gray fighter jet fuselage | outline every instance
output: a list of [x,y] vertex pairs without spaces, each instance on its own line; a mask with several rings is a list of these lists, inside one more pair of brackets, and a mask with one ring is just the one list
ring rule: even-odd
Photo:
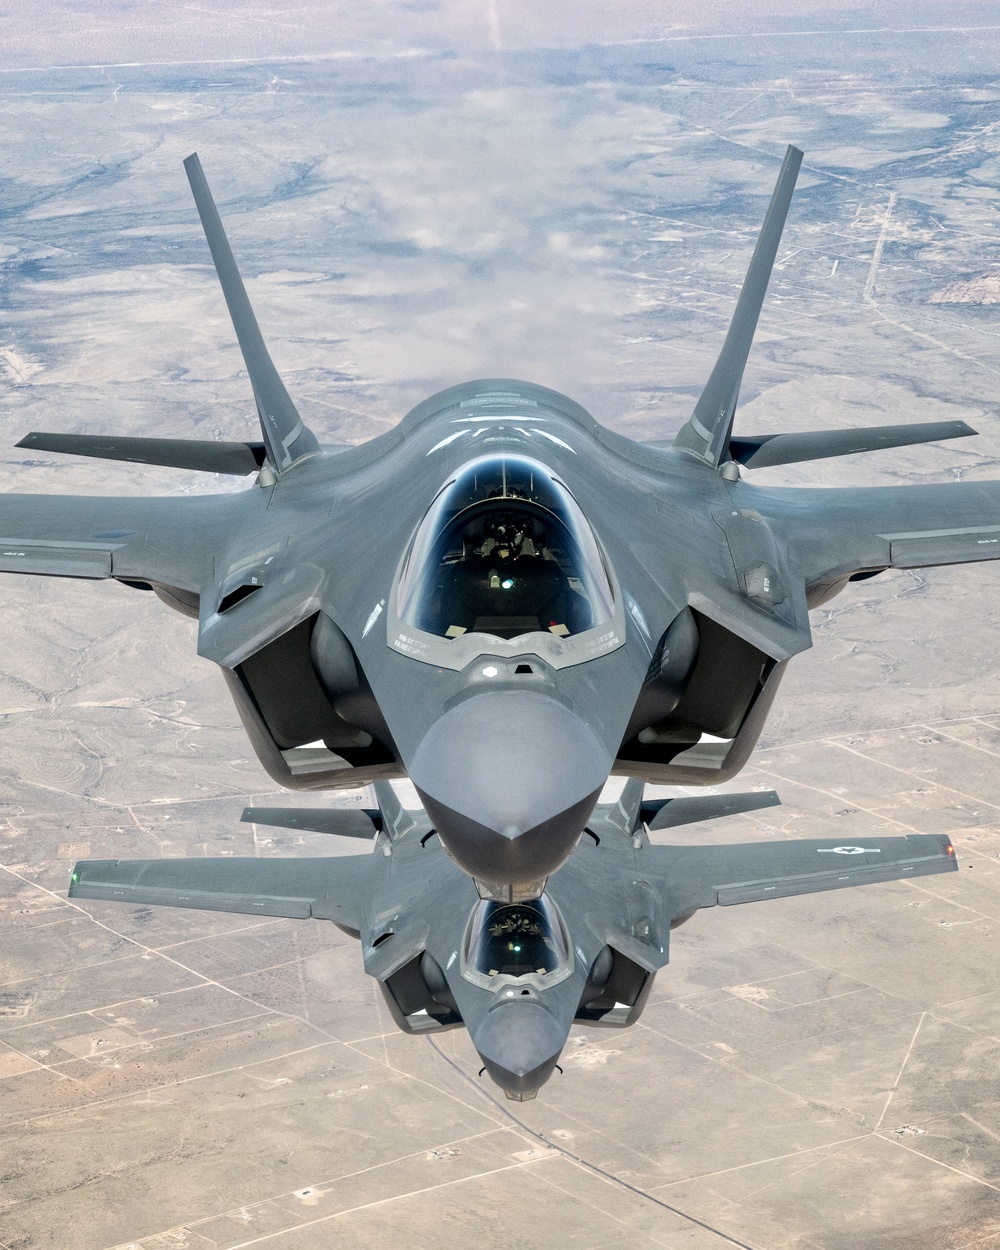
[[[738,391],[802,154],[789,148],[722,352],[691,418],[672,442],[641,444],[606,429],[570,398],[530,383],[498,378],[455,386],[421,403],[391,431],[361,446],[322,446],[303,424],[269,358],[196,157],[185,164],[258,403],[262,443],[224,443],[33,433],[20,446],[257,477],[242,493],[179,499],[0,497],[4,542],[0,570],[120,580],[199,620],[198,653],[220,665],[262,766],[282,787],[320,791],[376,784],[378,810],[249,810],[248,819],[376,839],[372,855],[314,860],[86,861],[74,869],[74,896],[329,919],[362,939],[366,969],[379,980],[400,1026],[416,1033],[465,1024],[492,1075],[512,1097],[530,1097],[552,1072],[572,1023],[626,1025],[636,1018],[656,970],[667,962],[669,930],[697,909],[955,868],[947,838],[872,839],[863,848],[808,841],[712,848],[652,846],[647,832],[764,804],[759,796],[710,796],[644,805],[642,785],[716,786],[738,774],[756,743],[787,660],[810,645],[809,611],[855,580],[893,569],[1000,557],[1000,482],[866,489],[763,489],[742,470],[975,433],[962,422],[783,435],[734,435]],[[423,810],[404,812],[387,782],[409,777]],[[619,803],[595,806],[610,775],[631,778]]]

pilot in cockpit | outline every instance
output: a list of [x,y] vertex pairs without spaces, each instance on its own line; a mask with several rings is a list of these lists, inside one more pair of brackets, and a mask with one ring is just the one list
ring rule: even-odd
[[544,525],[529,513],[504,510],[478,517],[467,526],[462,536],[461,555],[452,565],[443,590],[451,606],[450,635],[454,636],[471,629],[508,636],[539,629],[558,629],[565,616],[563,577],[555,558],[547,546]]
[[610,617],[612,599],[601,557],[587,524],[568,491],[541,465],[509,456],[470,463],[443,491],[418,532],[399,584],[400,620],[427,633],[453,640],[473,632],[511,639],[539,631],[563,639],[585,632]]
[[[494,518],[488,518],[483,524],[483,539],[478,545],[473,545],[470,554],[475,559],[487,562],[494,566],[488,574],[488,583],[491,589],[499,589],[504,578],[508,580],[516,565],[518,573],[530,575],[529,563],[540,556],[551,561],[553,555],[546,549],[544,531],[537,522],[532,523],[530,518],[513,515],[501,515]],[[529,532],[529,528],[536,533],[538,544]],[[511,585],[502,588],[511,589]]]

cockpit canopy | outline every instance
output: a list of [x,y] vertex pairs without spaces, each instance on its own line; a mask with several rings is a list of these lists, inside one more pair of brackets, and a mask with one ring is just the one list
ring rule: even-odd
[[544,896],[529,903],[507,904],[483,900],[478,903],[471,917],[467,934],[463,970],[467,978],[488,988],[495,978],[519,978],[524,976],[560,980],[568,974],[570,966],[569,949],[563,927],[553,904]]
[[470,463],[442,489],[418,529],[398,586],[397,613],[402,623],[440,638],[455,639],[472,632],[509,640],[540,631],[565,639],[610,622],[614,611],[613,593],[594,535],[571,493],[544,465],[522,456],[491,456]]

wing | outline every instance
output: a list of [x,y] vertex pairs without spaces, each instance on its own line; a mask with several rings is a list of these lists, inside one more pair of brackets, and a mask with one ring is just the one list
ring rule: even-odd
[[210,556],[224,533],[234,524],[244,496],[190,497],[180,498],[102,497],[0,494],[0,571],[82,578],[115,578],[161,584],[197,594],[210,570]]
[[1000,558],[1000,482],[970,482],[898,487],[794,490],[767,492],[778,505],[791,557],[809,587],[863,572],[974,562]]
[[863,839],[856,843],[814,840],[716,846],[651,848],[666,878],[675,916],[687,915],[699,908],[732,905],[958,870],[954,849],[946,835],[911,835],[906,837]]
[[101,860],[77,862],[71,877],[69,897],[282,917],[327,919],[353,930],[359,929],[371,859],[370,855],[323,858],[269,859],[230,857],[146,860]]

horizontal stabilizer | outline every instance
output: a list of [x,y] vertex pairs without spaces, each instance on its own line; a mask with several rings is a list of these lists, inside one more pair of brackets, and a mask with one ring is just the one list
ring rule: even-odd
[[775,791],[760,791],[758,792],[697,796],[647,801],[642,804],[642,819],[651,832],[715,819],[726,816],[753,811],[780,805],[781,800]]
[[733,437],[729,447],[732,458],[748,468],[762,468],[963,437],[979,433],[963,421],[939,422],[869,427],[851,430],[833,430],[804,433]]
[[39,451],[65,453],[89,457],[241,476],[255,472],[263,463],[266,451],[263,443],[67,434],[32,431],[17,443],[17,447]]
[[716,905],[732,905],[824,891],[958,870],[954,849],[946,835],[911,835],[906,837],[864,838],[855,843],[829,840],[802,840],[721,846],[682,847],[678,846],[652,848],[671,884],[672,904],[677,915]]
[[283,828],[371,840],[382,827],[382,815],[376,810],[349,808],[295,808],[247,807],[240,818],[244,822]]
[[152,860],[98,860],[77,862],[72,873],[69,897],[280,917],[328,919],[352,929],[359,928],[371,856],[282,859],[240,858],[187,858]]

